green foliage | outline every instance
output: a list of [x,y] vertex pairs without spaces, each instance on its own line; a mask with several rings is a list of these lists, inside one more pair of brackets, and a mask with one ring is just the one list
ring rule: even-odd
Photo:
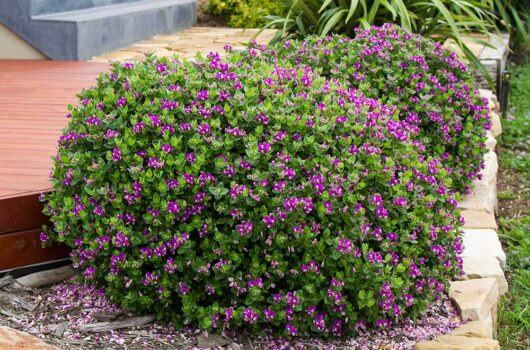
[[510,285],[509,294],[501,300],[499,315],[499,340],[503,348],[514,350],[526,350],[530,339],[530,310],[529,306],[530,298],[530,213],[527,213],[523,218],[517,219],[502,219],[500,222],[500,235],[506,245],[508,266],[506,271],[508,276]]
[[358,31],[353,39],[343,36],[330,36],[323,38],[311,36],[302,41],[287,41],[283,44],[263,49],[262,55],[248,55],[249,60],[260,60],[264,58],[280,65],[295,65],[301,64],[318,68],[324,76],[345,82],[348,88],[358,89],[368,96],[397,107],[400,118],[409,124],[410,130],[414,132],[416,139],[425,146],[425,154],[437,156],[452,173],[453,189],[464,192],[480,171],[485,151],[485,132],[490,126],[487,106],[473,86],[473,76],[469,69],[457,59],[455,54],[443,48],[440,44],[409,33],[396,25],[387,24],[381,27],[374,27],[365,31]]
[[[385,23],[394,23],[399,25],[409,32],[417,33],[442,43],[451,38],[462,50],[469,62],[489,78],[489,74],[473,53],[462,40],[463,34],[472,32],[486,34],[495,28],[495,17],[491,11],[492,3],[488,1],[462,0],[435,0],[431,1],[401,0],[282,0],[285,7],[284,14],[268,16],[268,27],[278,28],[279,32],[274,40],[278,41],[286,38],[298,38],[311,34],[322,36],[330,34],[344,34],[350,36],[354,36],[354,29],[358,27],[367,29],[374,25],[381,25]],[[486,43],[477,39],[476,42]]]
[[[530,283],[530,211],[527,206],[526,211],[516,217],[500,219],[500,233],[507,255],[507,274],[509,285],[509,294],[502,298],[499,313],[499,338],[502,348],[514,350],[526,350],[530,341]],[[508,199],[520,201],[509,205],[529,203],[530,194],[530,164],[528,154],[528,146],[530,142],[530,127],[529,123],[530,109],[530,63],[522,66],[513,67],[509,102],[511,118],[503,119],[503,133],[499,143],[501,147],[499,152],[501,167],[517,171],[521,185],[516,186],[518,194],[511,193]]]
[[52,177],[54,191],[47,194],[45,210],[53,222],[42,240],[64,242],[73,248],[73,258],[82,280],[103,287],[112,300],[137,313],[155,313],[159,318],[171,320],[178,326],[192,324],[210,332],[245,326],[254,333],[262,333],[268,326],[278,334],[293,336],[313,333],[338,336],[351,333],[359,322],[382,327],[405,317],[417,317],[429,303],[440,297],[450,278],[460,271],[461,259],[456,255],[462,250],[459,214],[446,172],[435,158],[419,154],[420,148],[393,108],[319,75],[309,67],[281,68],[262,61],[246,65],[241,53],[232,53],[224,62],[215,54],[189,62],[148,57],[143,63],[114,65],[111,72],[101,76],[96,87],[80,93],[80,106],[72,109],[71,121],[61,137]]
[[516,49],[521,50],[527,54],[530,49],[530,3],[526,0],[494,0],[494,10],[498,17],[498,26],[509,31],[511,35],[512,42],[515,42]]
[[208,12],[215,15],[219,15],[225,18],[230,26],[238,28],[254,28],[262,26],[266,23],[265,15],[266,16],[280,13],[282,6],[278,1],[245,0],[244,0],[209,0],[206,10]]
[[506,118],[502,119],[503,132],[500,140],[502,144],[508,146],[503,148],[502,156],[500,160],[503,165],[508,168],[525,172],[525,178],[530,188],[530,176],[527,171],[530,167],[530,155],[528,151],[530,144],[530,64],[511,68],[511,85],[509,93],[509,101],[511,108]]

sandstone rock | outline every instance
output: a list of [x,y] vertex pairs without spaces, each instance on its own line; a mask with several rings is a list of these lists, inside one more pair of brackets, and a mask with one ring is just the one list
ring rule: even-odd
[[461,256],[464,258],[470,257],[475,258],[489,258],[493,257],[498,260],[502,269],[504,270],[506,266],[506,256],[503,250],[496,231],[491,229],[463,229],[463,240],[464,250]]
[[[485,320],[485,323],[488,330],[488,334],[492,334],[494,338],[496,334],[492,316],[492,314],[491,312]],[[496,309],[495,305],[492,311]]]
[[159,36],[155,36],[145,41],[142,42],[145,43],[150,42],[154,43],[158,43],[169,44],[180,38],[180,36],[178,35],[157,35]]
[[485,143],[487,149],[491,151],[494,151],[497,143],[497,141],[490,130],[488,130],[487,133],[487,139]]
[[462,281],[457,281],[451,282],[449,293],[449,297],[456,305],[463,320],[486,320],[491,311],[498,301],[499,297],[498,286],[496,280],[493,278],[484,278],[482,279],[478,279]]
[[455,329],[450,333],[450,335],[471,337],[491,339],[493,335],[492,334],[492,329],[488,325],[487,321],[471,321]]
[[481,96],[488,99],[488,105],[490,109],[491,110],[495,111],[499,111],[500,109],[500,105],[496,95],[490,90],[483,89],[479,89],[479,92]]
[[494,257],[463,257],[463,266],[465,274],[462,278],[466,280],[470,279],[491,278],[495,278],[499,288],[499,293],[502,295],[508,291],[508,285],[503,271],[498,260]]
[[492,111],[490,114],[491,120],[491,126],[492,124],[491,130],[492,134],[494,137],[498,137],[501,133],[502,135],[502,126],[500,116],[498,113]]
[[500,350],[500,347],[498,341],[489,339],[465,337],[463,336],[442,336],[437,339],[433,341],[421,342],[416,344],[414,349],[417,350]]
[[446,335],[438,337],[435,341],[423,342],[416,344],[415,350],[500,350],[499,342],[495,340],[479,338],[459,336]]
[[484,211],[474,210],[462,210],[461,214],[464,218],[465,222],[463,228],[466,229],[499,229],[495,219],[495,215],[492,213],[488,213]]
[[143,55],[139,53],[135,52],[123,51],[117,51],[104,55],[96,57],[90,61],[101,62],[124,61],[132,61],[141,60],[143,57]]
[[477,349],[477,350],[481,349],[485,350],[488,349],[495,350],[500,350],[499,344],[497,340],[479,338],[448,335],[444,335],[437,338],[438,342],[447,344],[456,345],[465,345],[469,344],[475,346],[470,349]]
[[0,350],[54,350],[59,349],[44,342],[38,338],[36,336],[9,328],[0,326]]
[[498,165],[496,153],[491,151],[485,155],[484,159],[485,167],[481,173],[482,179],[473,181],[473,193],[464,197],[464,198],[459,204],[460,209],[479,210],[489,213],[494,213],[497,206],[497,192],[496,188]]

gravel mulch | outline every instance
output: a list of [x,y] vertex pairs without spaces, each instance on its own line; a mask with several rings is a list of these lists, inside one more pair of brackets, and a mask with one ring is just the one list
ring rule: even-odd
[[[104,332],[84,332],[79,330],[85,325],[97,322],[127,320],[133,316],[122,310],[107,299],[102,291],[76,283],[72,280],[49,287],[38,289],[21,288],[14,283],[0,287],[0,326],[6,326],[34,334],[40,338],[63,349],[127,349],[136,350],[161,349],[202,349],[198,346],[218,345],[213,349],[247,350],[268,349],[351,349],[404,350],[412,349],[417,340],[430,339],[442,334],[446,334],[461,324],[457,311],[448,300],[432,305],[426,314],[420,319],[414,322],[409,320],[386,329],[360,330],[359,335],[350,339],[334,340],[302,339],[291,342],[267,336],[259,337],[248,337],[241,333],[225,334],[226,338],[215,336],[206,338],[204,333],[191,329],[178,330],[165,323],[157,322],[139,327],[131,327]],[[1,293],[9,295],[10,300],[1,297]]]

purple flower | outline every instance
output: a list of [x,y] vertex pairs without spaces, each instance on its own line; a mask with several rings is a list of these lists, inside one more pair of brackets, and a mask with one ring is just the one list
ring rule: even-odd
[[298,333],[298,329],[294,326],[290,324],[286,324],[286,330],[288,335],[291,336],[297,336],[299,332]]
[[367,256],[369,262],[377,264],[377,263],[381,263],[383,260],[380,252],[369,252]]
[[271,149],[271,148],[270,144],[266,143],[259,143],[258,146],[258,152],[263,153],[268,153]]
[[91,267],[86,268],[84,272],[84,277],[87,279],[92,279],[94,276],[96,272],[96,269],[94,267],[90,266]]
[[343,254],[351,253],[353,250],[353,245],[350,239],[344,238],[342,238],[338,240],[338,243],[336,249]]
[[168,154],[172,152],[173,148],[170,144],[163,144],[161,147],[161,148],[165,153],[169,153]]
[[267,321],[271,321],[275,318],[276,314],[273,310],[269,309],[265,309],[263,312]]
[[253,227],[253,223],[248,221],[242,221],[241,223],[236,226],[237,230],[241,236],[246,236],[252,233]]
[[270,214],[263,217],[263,221],[265,224],[267,228],[271,228],[275,225],[277,220],[275,216],[271,214]]
[[48,241],[49,237],[45,232],[41,232],[39,237],[40,241],[44,242]]
[[123,97],[122,97],[118,99],[117,104],[116,103],[117,108],[120,108],[126,105],[127,103],[126,99]]
[[197,93],[197,99],[200,100],[207,100],[209,96],[208,90],[202,90]]
[[122,158],[121,150],[117,147],[113,149],[112,156],[112,160],[115,162],[120,161]]
[[179,282],[179,290],[182,295],[185,295],[189,293],[189,290],[186,283],[184,282]]
[[167,211],[170,213],[178,213],[180,211],[180,207],[178,203],[174,201],[169,201],[167,205]]
[[406,199],[401,197],[399,197],[394,200],[394,204],[395,204],[400,207],[406,207],[408,203]]
[[164,161],[156,157],[150,157],[148,160],[148,166],[154,169],[161,169],[164,165]]
[[196,159],[195,154],[194,152],[191,152],[186,154],[186,160],[190,163],[192,164],[195,163]]
[[326,214],[329,215],[331,214],[333,209],[332,205],[330,201],[325,201],[323,204],[323,205],[325,209]]
[[205,123],[198,125],[198,129],[197,132],[201,135],[208,134],[212,131],[211,130],[210,124],[206,123]]
[[122,247],[128,247],[130,243],[129,242],[129,237],[124,235],[123,234],[120,230],[115,237],[114,242],[115,240],[115,246],[119,248]]
[[96,118],[98,117],[96,116],[95,115],[88,118],[87,119],[87,124],[90,125],[94,125],[98,126],[102,123],[100,119]]
[[243,319],[245,323],[251,324],[255,323],[258,319],[259,318],[259,314],[257,312],[250,309],[246,307],[243,313]]

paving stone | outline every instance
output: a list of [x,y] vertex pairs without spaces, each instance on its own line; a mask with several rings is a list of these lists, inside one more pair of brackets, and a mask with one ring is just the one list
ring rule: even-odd
[[495,278],[499,288],[499,293],[502,295],[508,291],[508,285],[503,271],[498,260],[494,257],[463,257],[463,266],[465,274],[459,278],[464,280],[486,278]]
[[498,165],[496,153],[490,150],[484,157],[485,168],[481,172],[482,179],[473,180],[473,190],[472,194],[465,196],[459,204],[460,209],[481,210],[490,213],[495,213],[497,206],[497,189],[496,189]]
[[121,51],[117,51],[112,53],[94,58],[92,61],[99,62],[121,61],[130,61],[141,60],[143,57],[143,55],[139,53],[135,52]]
[[498,301],[499,297],[498,285],[494,278],[483,278],[481,279],[477,279],[462,281],[454,281],[450,283],[449,297],[456,305],[463,320],[470,320],[474,321],[479,320],[486,320],[492,309]]
[[44,342],[35,336],[24,332],[19,331],[6,327],[0,326],[0,350],[54,350],[59,349],[51,345]]
[[124,49],[121,51],[130,52],[134,52],[143,53],[150,52],[154,51],[158,49],[166,49],[168,45],[164,43],[138,43]]
[[193,58],[198,51],[207,55],[210,51],[224,53],[224,44],[230,44],[237,49],[246,49],[241,43],[248,43],[256,35],[255,40],[260,44],[267,44],[274,36],[278,30],[270,29],[265,30],[258,34],[259,29],[218,28],[206,27],[193,27],[186,30],[167,35],[158,35],[146,40],[142,41],[127,48],[101,56],[93,58],[93,61],[104,62],[117,60],[121,61],[134,60],[141,60],[143,57],[142,53],[156,51],[157,56],[172,56],[172,54],[164,50],[178,52],[182,57],[189,58]]
[[464,218],[465,222],[463,228],[466,229],[499,229],[495,219],[495,215],[492,213],[488,213],[484,211],[478,210],[462,210],[461,214]]
[[489,258],[493,257],[498,260],[502,269],[504,270],[506,266],[506,257],[497,234],[495,230],[491,229],[464,229],[462,239],[463,237],[464,252],[461,254],[462,258],[470,257],[477,258]]
[[479,321],[471,321],[458,327],[451,332],[450,335],[472,337],[479,338],[492,339],[493,336],[491,328],[485,320]]
[[443,335],[433,341],[421,342],[415,345],[415,350],[500,350],[500,346],[497,340],[480,338],[451,335]]
[[494,137],[498,137],[501,133],[502,135],[502,126],[500,116],[497,112],[492,111],[491,113],[490,111],[491,123],[491,130]]
[[158,35],[160,36],[155,36],[145,41],[142,42],[144,43],[162,43],[169,44],[179,39],[181,37],[178,35]]

